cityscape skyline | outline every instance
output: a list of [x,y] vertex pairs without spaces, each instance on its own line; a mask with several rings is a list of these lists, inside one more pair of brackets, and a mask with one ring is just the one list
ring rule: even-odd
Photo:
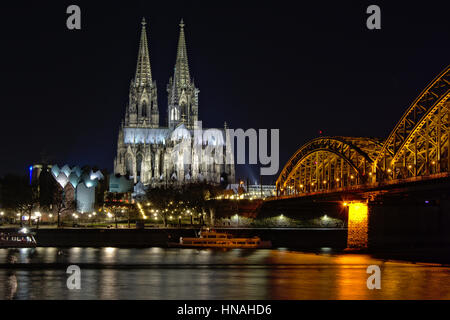
[[[3,23],[20,15],[23,23],[14,25],[18,32],[26,32],[29,36],[25,44],[3,30],[5,42],[16,50],[5,53],[5,76],[2,81],[5,87],[4,104],[14,106],[5,110],[5,118],[20,119],[21,130],[4,143],[10,152],[2,158],[1,175],[10,172],[25,174],[29,165],[38,162],[43,151],[56,163],[90,164],[112,171],[115,147],[110,142],[115,141],[127,96],[129,81],[135,71],[136,54],[141,18],[147,17],[153,76],[157,83],[159,104],[163,106],[167,103],[164,85],[170,77],[175,59],[179,20],[185,18],[191,68],[201,92],[200,101],[203,122],[209,127],[223,127],[223,119],[231,119],[227,125],[234,128],[280,128],[280,164],[284,163],[301,144],[320,135],[341,135],[386,137],[397,120],[417,94],[417,88],[423,88],[431,78],[445,67],[449,47],[443,42],[438,51],[432,48],[445,32],[445,20],[436,17],[441,13],[411,5],[405,8],[394,4],[383,5],[383,29],[376,35],[365,28],[365,6],[352,4],[329,4],[325,9],[313,4],[305,5],[303,12],[311,12],[298,18],[295,11],[275,9],[264,3],[255,10],[252,3],[240,5],[238,11],[219,4],[178,5],[174,8],[168,5],[138,3],[124,8],[113,5],[104,6],[80,2],[83,15],[81,31],[69,31],[65,26],[64,5],[49,7],[44,21],[34,14],[43,8],[31,5],[24,10],[8,4],[11,14]],[[258,180],[257,170],[250,166],[237,166],[237,177]],[[0,129],[3,136],[9,136],[17,124],[12,121]],[[411,41],[417,32],[429,35],[418,41]],[[325,89],[334,100],[318,99]],[[33,48],[33,59],[26,59],[27,48]],[[164,122],[166,110],[161,108],[160,122]],[[358,119],[371,118],[361,127]],[[24,89],[31,94],[18,99]],[[45,89],[38,89],[37,82],[42,82]],[[40,28],[30,28],[37,23]],[[339,18],[345,12],[345,19]]]
[[376,301],[383,300],[450,300],[450,81],[449,4],[431,0],[426,3],[353,1],[339,2],[183,1],[159,2],[137,0],[125,3],[81,1],[50,4],[2,3],[4,17],[0,18],[2,107],[0,174],[0,284],[0,300],[159,300],[152,310],[169,318],[279,317],[304,308],[306,300]]

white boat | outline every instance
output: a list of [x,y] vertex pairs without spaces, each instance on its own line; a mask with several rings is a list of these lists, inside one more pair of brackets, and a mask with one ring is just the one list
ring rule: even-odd
[[250,238],[241,238],[235,237],[231,234],[226,233],[222,232],[215,232],[214,230],[207,229],[199,231],[199,237],[180,237],[179,243],[169,243],[169,246],[184,247],[194,247],[217,248],[270,248],[272,245],[270,241],[263,241],[257,236]]
[[37,244],[33,233],[29,232],[27,228],[22,228],[21,230],[12,232],[8,231],[0,231],[0,248],[23,248],[36,247]]

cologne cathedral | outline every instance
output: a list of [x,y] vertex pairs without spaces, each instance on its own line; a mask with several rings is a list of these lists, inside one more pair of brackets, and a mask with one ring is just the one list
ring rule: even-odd
[[181,23],[174,72],[167,85],[168,102],[167,111],[167,122],[161,127],[157,97],[157,86],[152,77],[145,18],[143,19],[135,77],[131,81],[129,92],[129,99],[119,132],[117,147],[117,155],[114,161],[114,174],[125,176],[145,186],[154,186],[171,185],[180,186],[187,183],[204,182],[212,184],[233,183],[235,174],[234,161],[229,139],[227,135],[226,124],[220,129],[204,129],[198,119],[199,109],[199,90],[195,85],[189,70],[183,19]]

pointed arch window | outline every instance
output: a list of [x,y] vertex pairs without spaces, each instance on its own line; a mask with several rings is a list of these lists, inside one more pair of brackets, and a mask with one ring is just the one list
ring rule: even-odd
[[127,153],[125,157],[126,175],[129,177],[133,176],[133,171],[134,173],[133,166],[133,156],[132,158],[131,154]]
[[179,120],[179,110],[176,108],[172,108],[171,110],[170,117],[172,121],[176,121]]
[[142,115],[143,117],[147,117],[147,102],[145,99],[142,103]]
[[136,158],[136,172],[137,170],[136,174],[139,178],[141,175],[142,168],[143,158],[141,154],[138,154]]

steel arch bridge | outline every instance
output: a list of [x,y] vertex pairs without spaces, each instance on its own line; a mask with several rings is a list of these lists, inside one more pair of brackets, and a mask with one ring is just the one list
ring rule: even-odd
[[403,115],[386,140],[360,137],[322,137],[311,140],[301,147],[289,160],[281,172],[276,183],[277,195],[300,195],[312,192],[336,190],[388,181],[418,177],[450,172],[450,99],[450,65],[424,89]]

